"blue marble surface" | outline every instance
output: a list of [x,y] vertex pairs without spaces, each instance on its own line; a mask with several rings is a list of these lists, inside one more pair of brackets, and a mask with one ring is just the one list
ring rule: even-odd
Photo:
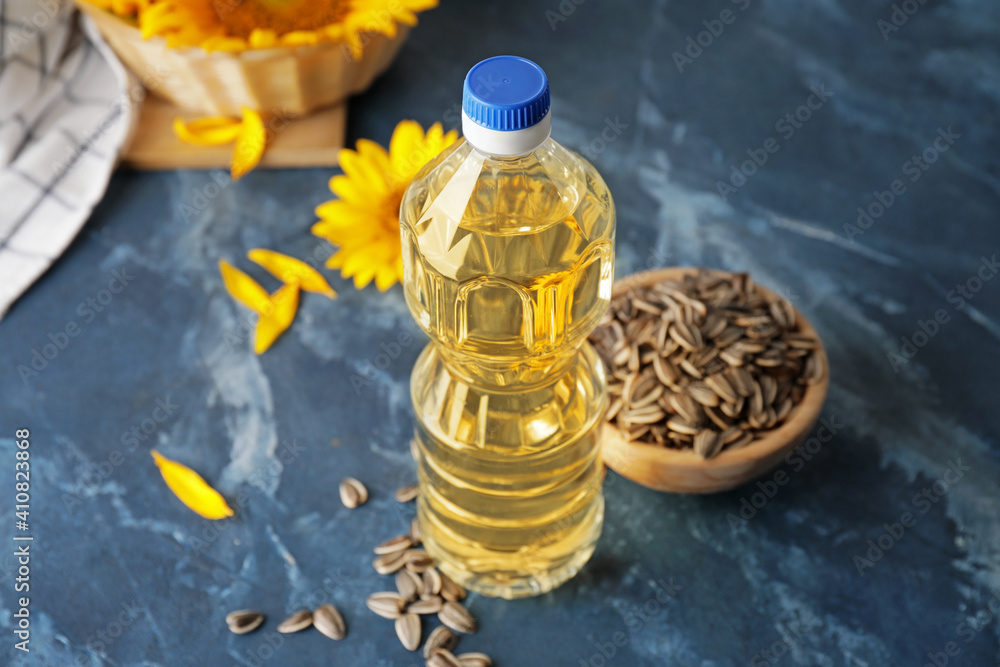
[[[1000,227],[1000,130],[1000,4],[984,0],[873,2],[827,0],[447,2],[424,17],[392,69],[350,107],[349,137],[386,141],[401,117],[455,126],[463,72],[480,58],[511,51],[538,60],[553,81],[554,137],[591,158],[612,188],[619,209],[618,274],[675,263],[744,270],[793,301],[820,330],[829,352],[833,380],[824,416],[835,435],[778,468],[788,476],[705,498],[658,494],[608,474],[606,531],[592,560],[578,577],[546,596],[512,603],[473,596],[468,602],[482,629],[460,648],[486,651],[502,666],[765,666],[1000,665],[1000,458],[997,381],[1000,376]],[[248,349],[248,315],[223,292],[216,262],[228,258],[265,281],[242,257],[249,248],[266,247],[302,257],[326,251],[308,232],[333,170],[255,171],[239,183],[216,189],[213,172],[119,173],[78,240],[0,325],[0,539],[0,663],[33,665],[416,665],[386,622],[364,609],[363,597],[389,584],[370,568],[370,546],[407,526],[412,510],[392,501],[392,490],[415,479],[406,444],[412,424],[406,383],[422,342],[399,290],[355,292],[337,277],[338,302],[307,294],[292,329],[261,358]],[[14,429],[32,429],[31,654],[15,650]],[[217,524],[200,519],[169,494],[148,454],[153,447],[199,471],[239,507],[238,517]],[[283,638],[273,628],[287,612],[327,600],[339,605],[350,627],[347,640],[334,643],[314,632]],[[270,617],[266,630],[238,638],[224,628],[227,610],[258,607]],[[353,513],[339,505],[335,483],[348,474],[365,480],[373,499]],[[350,380],[404,333],[414,340],[358,392]],[[65,344],[37,375],[20,373],[51,336]],[[71,322],[79,335],[59,338]]]

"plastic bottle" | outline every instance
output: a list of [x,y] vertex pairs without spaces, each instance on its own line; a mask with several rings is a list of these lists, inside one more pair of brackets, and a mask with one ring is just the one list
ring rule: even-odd
[[463,139],[452,145],[419,172],[402,199],[401,216],[405,295],[411,312],[432,340],[416,362],[410,383],[415,414],[419,484],[418,511],[425,548],[448,576],[466,587],[488,595],[512,598],[545,593],[574,575],[592,555],[603,524],[602,466],[597,437],[608,402],[602,365],[586,340],[608,306],[613,278],[615,207],[603,179],[589,163],[550,138],[550,96],[546,74],[535,64],[519,57],[501,56],[480,62],[467,73],[463,98]]

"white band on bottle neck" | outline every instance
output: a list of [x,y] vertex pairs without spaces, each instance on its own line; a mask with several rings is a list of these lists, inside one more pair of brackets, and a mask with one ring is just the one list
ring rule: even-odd
[[529,154],[539,147],[551,135],[551,109],[539,122],[532,126],[521,130],[507,131],[500,131],[489,129],[477,124],[463,111],[462,116],[462,125],[463,133],[467,141],[480,152],[491,156],[502,157],[514,157]]

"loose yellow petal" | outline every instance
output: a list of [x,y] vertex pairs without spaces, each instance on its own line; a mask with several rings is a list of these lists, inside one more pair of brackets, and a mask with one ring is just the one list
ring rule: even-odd
[[204,481],[202,477],[188,467],[160,455],[157,451],[153,450],[151,454],[163,477],[169,489],[189,508],[201,516],[210,519],[219,519],[231,516],[235,513],[228,505],[223,497]]
[[281,334],[291,325],[297,310],[299,298],[299,283],[289,283],[277,290],[271,298],[272,307],[267,312],[260,315],[257,323],[255,339],[255,353],[259,355],[266,351]]
[[248,308],[261,315],[271,309],[271,298],[267,291],[251,277],[224,260],[220,260],[219,266],[226,289],[233,298]]
[[173,128],[175,133],[183,142],[199,145],[219,145],[234,142],[239,135],[243,125],[239,120],[227,117],[214,116],[195,119],[190,121],[185,121],[179,117],[174,119]]
[[310,265],[293,257],[265,249],[253,249],[248,254],[248,258],[285,283],[298,283],[301,289],[310,292],[323,294],[332,299],[337,298],[337,293],[320,273]]
[[258,112],[246,107],[242,107],[243,119],[242,128],[236,140],[231,170],[232,180],[237,180],[257,166],[263,154],[266,144],[266,130],[262,118]]

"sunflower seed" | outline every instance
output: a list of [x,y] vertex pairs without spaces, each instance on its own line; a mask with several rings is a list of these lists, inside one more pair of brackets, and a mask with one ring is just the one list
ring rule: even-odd
[[410,536],[411,540],[414,545],[422,543],[422,533],[419,521],[419,519],[415,517],[411,522],[410,529]]
[[749,433],[743,432],[742,436],[735,440],[727,446],[727,450],[735,450],[740,449],[750,444],[754,439],[753,435]]
[[456,656],[462,667],[492,667],[493,663],[490,657],[484,653],[476,652],[468,652]]
[[735,403],[739,398],[739,396],[731,384],[722,373],[716,373],[706,377],[704,381],[706,385],[710,387],[716,394],[720,398],[729,403]]
[[679,417],[675,417],[667,421],[667,427],[671,430],[678,433],[690,435],[695,435],[700,431],[699,427]]
[[419,488],[417,484],[402,487],[396,490],[394,497],[396,501],[403,503],[409,502],[417,497]]
[[341,501],[346,508],[352,509],[364,504],[368,498],[368,492],[365,486],[358,480],[347,476],[340,484],[339,490]]
[[254,631],[264,622],[265,616],[260,611],[243,609],[231,612],[227,615],[225,620],[230,631],[235,634],[240,635],[249,633]]
[[466,597],[466,592],[464,588],[455,582],[442,572],[440,572],[442,581],[442,585],[440,594],[442,598],[448,601],[456,602]]
[[421,622],[419,616],[414,613],[406,613],[395,620],[395,629],[397,636],[404,647],[410,651],[415,651],[420,647],[421,629]]
[[429,635],[423,650],[423,656],[428,659],[436,649],[443,649],[450,651],[458,644],[458,637],[448,628],[444,626],[437,626]]
[[702,410],[698,403],[690,396],[686,394],[672,394],[669,398],[670,405],[676,413],[678,415],[691,424],[697,424],[701,422],[702,416]]
[[418,614],[434,614],[438,613],[442,610],[444,602],[441,598],[435,595],[431,596],[417,600],[411,603],[406,607],[406,611]]
[[378,556],[373,562],[373,567],[378,573],[383,575],[392,574],[403,568],[407,563],[408,551],[397,551]]
[[717,454],[722,445],[722,442],[717,433],[708,429],[703,429],[695,435],[693,443],[693,448],[698,455],[705,459],[711,458]]
[[443,581],[441,574],[435,568],[431,568],[422,573],[422,593],[433,595],[437,595],[441,592]]
[[673,448],[692,448],[709,455],[722,449],[748,446],[759,432],[774,428],[786,421],[804,396],[807,386],[822,381],[828,373],[817,339],[798,330],[796,312],[788,302],[758,288],[747,274],[726,274],[701,270],[678,279],[636,288],[615,298],[590,339],[608,371],[610,402],[605,418],[616,424],[625,439]]
[[409,442],[409,448],[411,456],[414,461],[418,461],[419,453],[419,446],[416,438],[412,438]]
[[423,582],[419,576],[404,568],[396,573],[395,581],[397,589],[401,597],[408,601],[415,600],[423,589]]
[[823,378],[825,374],[825,370],[823,362],[819,355],[813,354],[807,360],[804,374],[807,383],[811,385],[819,383]]
[[277,631],[284,634],[293,633],[303,630],[313,624],[313,616],[311,612],[305,608],[296,612],[287,618],[278,625]]
[[694,382],[687,386],[686,390],[689,396],[704,406],[714,407],[719,405],[719,397],[708,385],[702,382]]
[[443,624],[456,632],[466,634],[470,634],[476,632],[476,627],[475,620],[465,607],[458,603],[451,601],[446,601],[438,614],[438,618]]
[[410,548],[413,543],[412,539],[407,535],[399,535],[380,544],[374,548],[374,553],[378,555],[382,555],[394,553],[400,551],[404,551]]
[[330,604],[323,604],[313,612],[313,624],[319,632],[333,640],[340,640],[344,638],[347,632],[346,625],[342,616],[337,608]]
[[657,377],[664,385],[674,385],[680,377],[680,374],[676,367],[669,361],[661,357],[656,357],[653,361],[653,367]]
[[406,561],[405,562],[405,567],[412,572],[420,574],[434,565],[433,559],[423,549],[411,549],[405,552]]
[[370,595],[366,600],[366,606],[374,613],[387,619],[394,620],[400,617],[406,601],[402,596],[394,592],[385,591]]
[[426,663],[426,667],[463,667],[462,663],[449,651],[443,648],[436,648],[431,654]]

